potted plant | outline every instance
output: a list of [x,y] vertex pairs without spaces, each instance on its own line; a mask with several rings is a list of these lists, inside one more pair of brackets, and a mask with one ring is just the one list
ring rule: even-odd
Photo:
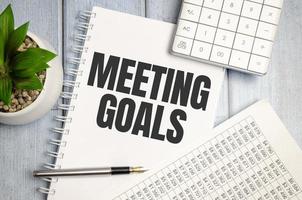
[[39,118],[50,110],[56,102],[62,87],[63,75],[62,66],[58,57],[53,53],[53,48],[47,43],[35,35],[28,32],[29,21],[17,28],[14,27],[14,17],[10,4],[0,15],[0,122],[8,124],[23,124],[31,122]]

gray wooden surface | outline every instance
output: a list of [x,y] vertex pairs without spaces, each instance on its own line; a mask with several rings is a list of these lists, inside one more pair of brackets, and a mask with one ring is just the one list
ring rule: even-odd
[[[301,130],[302,120],[302,105],[301,101],[302,83],[302,0],[285,0],[280,26],[274,49],[269,74],[263,77],[257,77],[231,71],[227,71],[217,112],[216,123],[221,122],[257,100],[264,98],[269,100],[301,148],[302,146],[302,134]],[[6,0],[0,0],[0,11],[11,2],[14,11],[17,25],[30,20],[30,30],[49,41],[63,58],[62,60],[67,68],[66,60],[71,44],[77,15],[79,10],[91,9],[94,5],[155,19],[175,23],[182,0],[64,0],[16,0],[12,1]],[[55,108],[41,119],[28,125],[20,126],[8,126],[0,124],[0,199],[7,200],[33,200],[46,199],[43,195],[36,192],[36,188],[44,184],[41,180],[31,178],[31,170],[41,167],[42,163],[51,161],[46,157],[44,152],[48,149],[47,142],[52,136],[48,129],[54,125],[52,118],[58,112]]]

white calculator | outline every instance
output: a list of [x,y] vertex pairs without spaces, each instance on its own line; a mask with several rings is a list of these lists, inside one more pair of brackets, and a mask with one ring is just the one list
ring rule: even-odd
[[184,0],[183,2],[178,21],[178,25],[172,47],[171,53],[200,61],[253,74],[263,75],[267,72],[273,44],[280,16],[283,0]]

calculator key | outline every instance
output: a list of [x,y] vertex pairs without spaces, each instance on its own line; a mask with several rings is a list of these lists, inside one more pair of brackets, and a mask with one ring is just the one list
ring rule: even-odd
[[248,68],[248,70],[264,74],[265,73],[267,72],[269,61],[269,59],[261,56],[252,55],[250,61]]
[[231,49],[227,48],[221,47],[214,45],[212,51],[210,60],[218,63],[224,64],[228,64],[229,58],[230,57]]
[[240,15],[241,9],[243,4],[243,0],[225,0],[224,2],[223,9],[221,9],[225,12],[231,13],[233,14]]
[[257,3],[248,1],[245,1],[243,7],[241,15],[245,17],[246,17],[258,20],[260,17],[261,10],[262,8],[262,4]]
[[198,41],[194,41],[194,42],[191,55],[194,57],[196,57],[202,59],[208,60],[209,59],[212,47],[212,44],[207,43]]
[[178,25],[177,31],[177,35],[178,35],[190,38],[194,38],[197,26],[197,23],[192,22],[184,20],[179,20]]
[[195,39],[211,43],[213,43],[216,31],[216,28],[211,27],[206,25],[199,24],[197,30],[196,34]]
[[256,36],[260,38],[266,39],[272,41],[274,40],[275,35],[277,28],[277,26],[275,25],[270,24],[263,22],[259,22],[259,24]]
[[245,35],[244,35],[237,33],[235,37],[235,40],[233,48],[239,50],[247,52],[251,52],[252,50],[253,43],[254,41],[254,37],[249,36]]
[[198,5],[202,6],[200,5],[202,5],[204,0],[184,0],[184,2],[190,3]]
[[283,2],[283,0],[264,0],[264,4],[269,5],[280,8],[282,8]]
[[224,0],[204,0],[204,5],[202,6],[218,10],[221,10],[222,6]]
[[276,8],[269,6],[264,5],[262,11],[260,20],[263,21],[270,23],[277,24],[278,24],[281,12],[282,11],[278,8]]
[[232,50],[232,52],[230,62],[230,66],[237,67],[243,69],[247,69],[249,60],[250,58],[250,54],[248,53],[243,52],[234,50]]
[[189,55],[190,53],[193,41],[192,39],[185,38],[177,36],[176,36],[174,40],[173,47],[173,51],[179,53]]
[[201,13],[199,22],[203,24],[214,26],[216,27],[217,26],[220,14],[220,12],[219,11],[211,10],[213,9],[203,8]]
[[226,13],[221,13],[221,16],[219,22],[219,28],[222,28],[227,30],[236,31],[238,25],[239,17],[239,16],[234,15]]
[[241,16],[239,23],[237,32],[253,36],[255,36],[257,28],[258,21],[242,17]]
[[261,40],[263,39],[256,38],[254,44],[253,50],[252,53],[264,56],[269,58],[271,55],[273,44],[272,42],[265,40]]
[[233,32],[228,31],[219,29],[218,28],[215,39],[214,44],[220,45],[225,47],[229,47],[231,48],[233,44],[235,35],[235,33]]
[[181,17],[179,18],[188,20],[198,22],[201,9],[201,7],[199,6],[194,5],[186,3],[183,3],[182,11],[181,13]]

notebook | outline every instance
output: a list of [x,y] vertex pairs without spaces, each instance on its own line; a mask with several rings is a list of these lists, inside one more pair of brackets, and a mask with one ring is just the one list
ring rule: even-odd
[[213,134],[203,134],[202,138],[198,141],[196,145],[191,145],[173,158],[142,177],[130,186],[119,187],[116,192],[108,194],[104,199],[124,200],[149,199],[160,199],[164,200],[175,199],[218,199],[222,200],[227,199],[250,199],[259,200],[272,199],[277,200],[293,199],[297,200],[302,198],[301,188],[302,184],[302,152],[271,107],[267,101],[260,101],[245,110],[220,125],[214,129]]
[[[79,63],[79,70],[67,70],[72,75],[78,74],[76,80],[66,80],[64,86],[74,86],[73,94],[67,91],[62,93],[63,97],[71,99],[70,105],[60,105],[61,109],[69,110],[67,116],[58,116],[57,120],[65,123],[64,128],[55,128],[54,132],[63,134],[61,140],[52,140],[51,144],[59,147],[58,152],[50,152],[49,154],[57,158],[56,163],[46,166],[58,168],[94,167],[103,166],[142,166],[151,168],[161,161],[169,158],[179,149],[201,138],[210,131],[213,126],[215,110],[217,104],[224,75],[223,69],[176,57],[169,54],[170,41],[176,25],[95,7],[91,13],[86,12],[81,15],[82,20],[90,16],[89,23],[82,21],[77,28],[87,30],[87,34],[81,33],[75,38],[79,40],[85,39],[83,48],[74,48],[82,53],[80,59],[70,59],[75,63]],[[51,179],[50,189],[40,188],[42,192],[49,193],[48,200],[85,199],[103,199],[104,191],[110,192],[140,175],[133,176],[89,177],[74,177]]]

